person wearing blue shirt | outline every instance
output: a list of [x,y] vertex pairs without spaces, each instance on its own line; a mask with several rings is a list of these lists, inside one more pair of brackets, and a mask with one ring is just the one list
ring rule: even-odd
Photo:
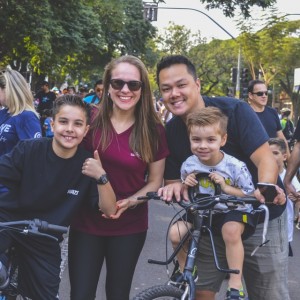
[[95,104],[95,105],[100,103],[102,97],[103,91],[103,80],[101,79],[95,83],[94,90],[95,91],[85,96],[83,100],[87,103]]
[[[222,150],[230,155],[234,156],[246,164],[252,176],[253,182],[256,186],[257,182],[264,182],[277,184],[283,186],[278,174],[278,167],[268,144],[268,136],[257,116],[248,104],[243,101],[227,97],[211,97],[201,96],[201,81],[197,78],[195,66],[185,57],[181,55],[173,55],[162,58],[157,66],[156,77],[165,106],[174,116],[166,125],[167,138],[170,154],[167,158],[164,177],[166,185],[158,191],[159,195],[169,202],[174,195],[178,201],[180,199],[183,186],[180,176],[180,169],[181,165],[191,153],[190,144],[185,121],[189,113],[211,106],[217,107],[229,118],[227,127],[228,139]],[[287,281],[288,269],[288,249],[286,221],[286,198],[283,190],[276,186],[277,195],[272,203],[276,204],[269,207],[270,214],[267,237],[270,241],[251,257],[251,253],[261,241],[263,227],[260,219],[253,235],[244,241],[245,256],[243,273],[249,298],[254,299],[290,300]],[[202,236],[197,258],[198,276],[196,300],[215,300],[215,295],[219,290],[225,275],[217,270],[214,265],[210,241],[208,236]],[[214,240],[220,265],[226,265],[224,259],[225,248],[220,236],[215,236]],[[232,287],[227,292],[227,299],[246,299],[241,294],[238,287]],[[257,188],[254,193],[255,197],[262,202],[265,200]],[[187,193],[183,193],[183,198],[188,199]]]
[[0,71],[0,103],[3,108],[0,111],[0,156],[7,153],[21,140],[33,138],[41,138],[41,128],[39,118],[39,116],[34,107],[33,96],[25,79],[19,72],[8,68],[7,68]]

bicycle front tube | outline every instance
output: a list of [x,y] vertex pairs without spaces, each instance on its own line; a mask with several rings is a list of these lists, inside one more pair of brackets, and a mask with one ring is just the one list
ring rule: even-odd
[[189,243],[189,249],[183,273],[186,278],[183,278],[189,283],[190,289],[190,300],[194,300],[195,298],[196,289],[195,287],[195,283],[193,279],[192,274],[194,270],[195,262],[200,239],[201,235],[201,231],[203,220],[203,216],[199,215],[198,211],[193,211],[194,228],[191,239]]

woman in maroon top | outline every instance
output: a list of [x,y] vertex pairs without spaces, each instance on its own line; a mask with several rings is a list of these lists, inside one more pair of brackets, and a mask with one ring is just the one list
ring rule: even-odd
[[104,88],[102,100],[85,143],[85,147],[91,151],[98,150],[100,158],[107,176],[101,176],[97,184],[105,184],[109,181],[115,193],[117,200],[117,212],[109,218],[105,217],[102,213],[89,210],[88,206],[82,208],[71,226],[69,241],[69,268],[72,300],[90,300],[95,299],[97,286],[103,262],[105,258],[107,270],[106,283],[106,295],[108,300],[124,300],[129,299],[131,284],[136,264],[145,241],[148,224],[148,204],[137,200],[138,196],[144,195],[150,191],[156,191],[162,185],[165,162],[168,151],[164,129],[154,109],[148,76],[145,66],[138,58],[131,56],[123,56],[112,61],[106,66],[103,80]]

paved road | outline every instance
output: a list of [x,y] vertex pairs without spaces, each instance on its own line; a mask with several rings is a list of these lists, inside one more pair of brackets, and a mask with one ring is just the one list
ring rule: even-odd
[[[150,203],[150,226],[146,243],[138,263],[132,286],[131,297],[135,295],[140,291],[148,287],[158,284],[162,284],[166,282],[168,278],[165,266],[151,265],[147,263],[147,259],[150,258],[161,260],[165,259],[165,236],[166,230],[171,218],[174,214],[172,207],[167,206],[163,203],[154,201]],[[294,236],[293,248],[294,252],[294,257],[289,258],[289,284],[291,300],[296,300],[300,299],[298,290],[300,275],[300,232],[296,228]],[[69,300],[69,291],[68,274],[67,267],[63,274],[60,292],[60,300]],[[98,287],[96,300],[106,300],[104,289],[104,272],[102,272]],[[225,282],[222,289],[216,299],[217,300],[223,300],[226,287],[226,282]]]

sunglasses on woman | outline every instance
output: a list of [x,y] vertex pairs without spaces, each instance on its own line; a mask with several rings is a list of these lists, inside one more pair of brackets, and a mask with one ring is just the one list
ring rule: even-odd
[[126,83],[128,88],[131,91],[138,91],[142,86],[142,82],[140,81],[134,81],[136,80],[128,81],[124,81],[120,79],[112,79],[111,78],[110,83],[113,89],[117,90],[121,90],[124,86]]

